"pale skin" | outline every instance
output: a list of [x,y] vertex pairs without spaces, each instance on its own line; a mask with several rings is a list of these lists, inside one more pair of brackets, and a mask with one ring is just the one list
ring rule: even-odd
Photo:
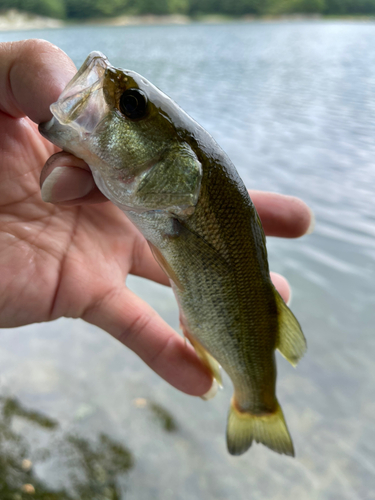
[[[8,328],[65,317],[80,318],[105,330],[136,353],[157,373],[176,388],[190,395],[201,396],[210,389],[212,380],[190,346],[147,304],[125,286],[127,274],[134,274],[168,286],[168,279],[153,259],[147,243],[122,212],[104,198],[95,186],[88,166],[81,160],[69,154],[61,152],[39,134],[37,124],[50,119],[49,105],[55,101],[77,69],[64,52],[45,41],[29,40],[20,42],[0,44],[0,327]],[[250,191],[267,235],[289,238],[295,238],[306,234],[313,224],[311,211],[306,204],[297,198],[270,193]],[[290,291],[287,281],[280,275],[272,274],[273,282],[285,300],[289,299]]]

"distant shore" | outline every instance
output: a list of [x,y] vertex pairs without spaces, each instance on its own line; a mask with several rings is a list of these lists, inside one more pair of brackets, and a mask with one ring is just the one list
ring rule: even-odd
[[66,25],[65,21],[46,17],[39,16],[25,12],[20,12],[14,9],[7,11],[0,14],[0,31],[28,30],[33,29],[60,28]]
[[245,16],[237,18],[219,15],[205,15],[198,18],[192,18],[182,15],[169,15],[163,16],[153,15],[131,16],[124,15],[112,18],[94,18],[80,21],[62,20],[39,16],[12,9],[0,15],[0,31],[8,31],[59,28],[67,26],[86,25],[119,26],[152,25],[185,25],[198,22],[215,24],[229,22],[241,22],[248,23],[258,21],[267,22],[314,21],[325,20],[375,22],[375,16],[329,16],[296,14],[292,15],[272,16],[257,17],[255,16]]

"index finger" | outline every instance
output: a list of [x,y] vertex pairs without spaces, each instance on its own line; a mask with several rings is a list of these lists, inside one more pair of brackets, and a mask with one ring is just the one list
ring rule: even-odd
[[0,43],[0,110],[15,118],[29,116],[34,122],[39,123],[49,120],[52,116],[49,110],[50,103],[55,102],[67,84],[76,72],[75,66],[69,57],[60,49],[48,41],[33,39],[16,42],[8,42]]
[[307,204],[297,197],[284,195],[275,193],[250,190],[249,193],[260,217],[264,231],[267,236],[274,236],[288,238],[296,238],[312,232],[314,228],[315,222],[314,214]]

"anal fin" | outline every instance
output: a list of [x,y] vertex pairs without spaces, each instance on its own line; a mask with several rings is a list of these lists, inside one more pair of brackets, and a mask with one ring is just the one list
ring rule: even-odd
[[304,354],[307,347],[305,338],[298,322],[293,313],[285,303],[279,294],[275,289],[275,296],[277,304],[279,321],[279,326],[277,348],[284,357],[295,367]]
[[198,356],[201,361],[209,371],[214,379],[221,389],[223,386],[220,364],[217,361],[193,336],[189,333],[183,325],[181,325],[182,330],[185,337],[187,338],[194,348]]

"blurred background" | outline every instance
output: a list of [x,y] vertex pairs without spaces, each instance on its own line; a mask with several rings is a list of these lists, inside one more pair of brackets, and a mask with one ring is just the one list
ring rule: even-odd
[[293,14],[338,15],[370,15],[375,13],[375,0],[0,0],[0,9],[15,9],[44,16],[65,19],[91,19],[97,17],[107,17],[123,15],[140,15],[144,14],[167,15],[179,14],[198,17],[205,14],[210,14],[228,16],[255,16]]
[[[369,19],[334,19],[303,16],[297,19],[271,17],[211,19],[186,17],[183,25],[161,25],[115,26],[66,24],[58,29],[0,32],[0,42],[42,37],[64,49],[78,67],[92,49],[104,52],[113,65],[135,70],[166,92],[209,131],[230,156],[248,187],[299,196],[313,208],[317,221],[315,233],[297,240],[268,239],[270,267],[286,276],[293,288],[292,308],[303,327],[308,343],[308,353],[295,370],[278,354],[278,394],[295,443],[296,459],[280,456],[257,444],[243,457],[230,457],[225,448],[226,416],[232,389],[227,377],[224,389],[210,403],[181,394],[156,376],[137,357],[104,332],[81,321],[67,319],[0,332],[0,500],[42,499],[47,500],[113,500],[118,499],[207,500],[212,499],[375,500],[375,119],[375,24]],[[294,13],[347,14],[375,14],[375,0],[234,0],[168,0],[157,2],[150,0],[65,0],[12,0],[11,6],[40,14],[72,18],[113,15],[180,13],[190,17],[202,14],[249,15]],[[178,310],[170,289],[130,276],[128,286],[150,303],[172,326],[178,329]],[[10,6],[3,0],[0,7]]]

